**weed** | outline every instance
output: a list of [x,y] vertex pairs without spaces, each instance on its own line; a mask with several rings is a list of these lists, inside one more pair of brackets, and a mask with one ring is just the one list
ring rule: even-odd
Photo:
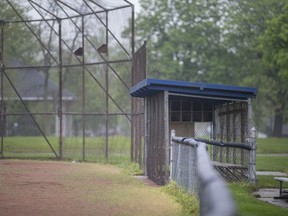
[[199,202],[197,196],[193,195],[194,194],[189,194],[182,189],[178,187],[174,181],[172,181],[162,189],[166,192],[166,193],[172,196],[182,207],[182,214],[183,216],[190,215],[188,216],[198,215],[199,211]]

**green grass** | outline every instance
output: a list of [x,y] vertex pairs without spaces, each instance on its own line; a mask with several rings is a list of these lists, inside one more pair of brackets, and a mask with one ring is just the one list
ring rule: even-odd
[[174,200],[182,206],[182,211],[181,215],[184,216],[197,216],[199,212],[199,203],[198,199],[195,195],[189,194],[183,190],[181,188],[177,187],[176,183],[172,181],[168,185],[164,186],[163,190],[168,194],[174,198]]
[[256,199],[254,195],[252,193],[257,189],[253,185],[245,183],[233,183],[229,185],[229,186],[236,202],[241,216],[272,216],[270,215],[284,216],[288,215],[288,209],[284,209],[276,206]]
[[[42,137],[4,137],[3,153],[6,158],[15,158],[38,159],[55,159],[56,157],[46,140]],[[63,143],[62,148],[63,158],[67,160],[83,160],[83,149],[85,149],[85,153],[84,157],[85,161],[104,162],[106,161],[106,155],[105,151],[106,147],[104,137],[85,137],[85,147],[83,144],[83,137],[67,137],[63,139]],[[108,156],[109,162],[114,163],[120,163],[124,162],[126,163],[130,161],[130,137],[118,136],[110,136],[109,139],[108,152]],[[55,137],[48,137],[48,140],[57,155],[59,155],[59,138]]]
[[[284,209],[276,206],[256,199],[256,198],[253,194],[253,192],[260,188],[279,188],[279,183],[274,180],[274,176],[257,176],[258,180],[257,185],[254,186],[250,184],[244,183],[234,183],[230,184],[230,189],[233,194],[241,215],[245,216],[251,215],[256,216],[277,215],[281,216],[288,215],[288,209]],[[265,139],[257,139],[257,148],[256,167],[257,171],[277,171],[288,172],[288,156],[276,154],[288,154],[288,138],[267,138]]]
[[[274,180],[272,176],[258,176],[258,182],[257,187],[247,184],[229,184],[239,208],[241,215],[288,215],[288,210],[286,210],[258,200],[251,193],[258,188],[279,188],[279,183]],[[267,139],[257,139],[257,154],[264,154],[266,155],[257,155],[256,164],[257,171],[277,171],[288,172],[288,156],[270,156],[266,154],[288,154],[288,138],[267,138]],[[4,157],[36,159],[55,159],[55,156],[47,143],[43,137],[4,137]],[[117,136],[119,137],[109,137],[109,163],[113,163],[125,168],[128,173],[133,175],[144,174],[137,164],[130,164],[130,137]],[[179,189],[176,189],[175,185],[171,184],[164,188],[164,191],[172,196],[179,203],[183,206],[182,215],[197,215],[199,210],[199,205],[195,201],[195,197],[187,194]],[[105,141],[104,137],[90,137],[85,140],[85,161],[107,162],[105,156]],[[81,161],[83,157],[83,141],[81,137],[69,137],[63,139],[63,158],[69,160],[77,160]],[[59,139],[56,137],[47,137],[58,155],[59,149]]]
[[[288,172],[288,156],[282,154],[288,154],[288,139],[286,138],[266,138],[264,139],[258,139],[257,142],[257,150],[256,163],[256,167],[257,171],[275,171]],[[273,154],[271,155],[268,154]]]
[[288,172],[288,156],[264,156],[260,155],[256,157],[256,167],[257,171],[275,171]]
[[262,154],[288,154],[288,138],[261,138],[257,139],[257,153]]
[[279,182],[278,182],[274,180],[274,176],[257,176],[258,180],[257,185],[258,188],[279,188]]

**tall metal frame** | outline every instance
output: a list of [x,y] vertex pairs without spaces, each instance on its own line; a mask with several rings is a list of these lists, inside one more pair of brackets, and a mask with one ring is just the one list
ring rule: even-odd
[[[0,110],[0,122],[1,122],[0,126],[1,136],[1,141],[0,156],[2,159],[3,155],[3,145],[4,127],[4,108],[3,97],[4,99],[3,93],[3,89],[1,92]],[[2,21],[0,21],[1,29],[1,35],[2,35],[0,43],[0,69],[1,75],[0,73],[1,79],[1,88],[3,85],[3,78],[4,74],[3,63],[3,32],[4,22]]]
[[[129,1],[125,0],[115,2],[100,0],[78,0],[73,2],[66,0],[48,0],[40,2],[36,0],[19,1],[19,4],[23,4],[30,8],[38,18],[26,20],[18,10],[19,7],[11,0],[4,0],[17,15],[17,19],[6,20],[2,20],[0,15],[1,41],[0,65],[1,73],[1,96],[0,100],[1,134],[1,142],[0,157],[4,157],[4,139],[5,135],[4,130],[4,120],[6,116],[13,115],[29,115],[46,141],[56,158],[63,159],[63,115],[78,115],[82,117],[82,136],[83,134],[82,160],[85,160],[86,128],[86,120],[87,116],[105,116],[105,123],[105,157],[108,161],[109,141],[109,117],[114,116],[123,116],[131,123],[131,119],[132,113],[122,108],[113,94],[109,92],[109,74],[117,78],[127,91],[131,85],[131,79],[127,80],[118,72],[114,64],[121,63],[125,63],[130,64],[130,73],[132,73],[132,61],[134,50],[134,6]],[[58,96],[58,107],[57,112],[42,112],[34,113],[29,110],[24,101],[7,72],[9,70],[29,69],[48,70],[52,68],[58,70],[59,89]],[[27,29],[41,46],[52,61],[51,65],[38,65],[22,66],[6,65],[4,47],[5,42],[4,29],[6,24],[12,25],[20,23],[24,24]],[[81,68],[82,72],[82,107],[81,112],[68,112],[63,110],[63,93],[64,89],[63,82],[63,70],[69,68]],[[86,89],[85,85],[88,75],[105,94],[105,108],[104,112],[86,112]],[[59,127],[59,148],[57,153],[49,139],[36,120],[35,115],[57,115]],[[127,17],[130,40],[129,45],[125,45],[119,38],[110,26],[109,19],[110,13],[125,10]],[[25,108],[26,113],[10,113],[5,111],[5,91],[3,81],[5,77],[15,92],[18,98]],[[43,23],[49,27],[48,32],[55,35],[58,39],[58,59],[52,52],[42,39],[33,28],[32,22],[38,22]],[[86,21],[92,17],[105,28],[105,42],[104,47],[97,47],[88,34]],[[71,45],[67,43],[63,35],[63,22],[69,22],[72,28],[81,34],[81,45],[82,51],[77,53]],[[104,83],[91,71],[90,66],[101,66],[103,64],[105,68],[105,79]],[[109,60],[110,46],[116,45],[120,47],[123,57]],[[73,63],[67,64],[63,63],[64,47],[66,52],[68,51],[75,54],[77,64]],[[89,46],[98,56],[99,60],[86,62],[85,47]],[[55,11],[49,11],[44,4],[54,4]],[[110,103],[119,110],[116,112],[112,112],[108,109]],[[58,25],[58,30],[50,23],[55,21]],[[81,26],[77,23],[76,19],[81,19]],[[105,20],[102,19],[103,14],[105,14]],[[113,45],[110,40],[113,40]]]

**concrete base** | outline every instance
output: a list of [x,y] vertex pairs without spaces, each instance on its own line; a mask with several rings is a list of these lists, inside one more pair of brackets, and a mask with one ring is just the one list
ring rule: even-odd
[[253,194],[256,195],[257,199],[270,203],[274,205],[276,205],[283,208],[288,208],[288,200],[279,199],[275,199],[273,198],[279,196],[279,189],[263,188],[265,189],[261,189]]

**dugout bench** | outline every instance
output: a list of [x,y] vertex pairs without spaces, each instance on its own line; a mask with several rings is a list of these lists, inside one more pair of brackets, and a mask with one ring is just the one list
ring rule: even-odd
[[288,183],[288,178],[284,177],[274,177],[274,181],[275,180],[279,182],[279,196],[277,197],[273,197],[276,199],[287,199],[288,201],[288,190],[284,189],[283,188],[283,182],[284,182]]

